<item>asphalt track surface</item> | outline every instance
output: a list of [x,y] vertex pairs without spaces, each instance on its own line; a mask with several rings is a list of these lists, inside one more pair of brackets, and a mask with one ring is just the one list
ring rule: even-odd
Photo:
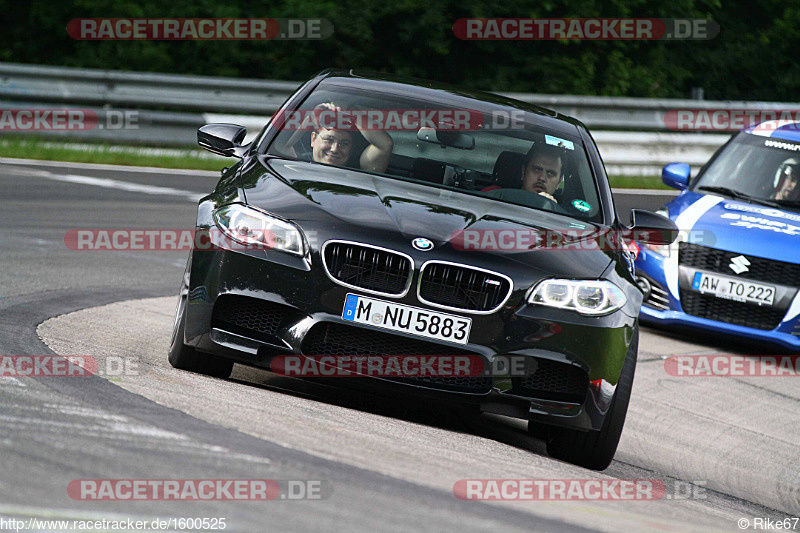
[[[0,377],[0,530],[8,530],[8,519],[147,520],[178,517],[225,518],[228,531],[398,530],[527,531],[741,531],[737,519],[781,519],[800,513],[800,460],[797,378],[672,378],[664,370],[662,357],[675,354],[760,353],[764,349],[686,333],[672,333],[643,328],[631,409],[615,462],[601,474],[548,458],[542,441],[528,435],[516,421],[368,394],[331,384],[295,380],[237,365],[230,380],[220,380],[171,369],[165,355],[186,252],[80,252],[67,249],[63,235],[72,228],[192,228],[196,199],[213,189],[215,173],[133,170],[0,160],[2,215],[0,266],[0,355],[85,354],[105,363],[111,359],[135,362],[137,370],[118,377]],[[77,479],[259,479],[321,482],[323,499],[258,501],[79,501],[68,496],[67,485]],[[453,496],[453,485],[460,479],[653,479],[663,481],[668,493],[659,501],[462,501]],[[659,207],[663,196],[617,195],[618,210]],[[39,524],[38,530],[64,530]]]

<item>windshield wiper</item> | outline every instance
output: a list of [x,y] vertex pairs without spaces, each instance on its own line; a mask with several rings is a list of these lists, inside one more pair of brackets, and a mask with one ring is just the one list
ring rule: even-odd
[[800,208],[800,200],[785,200],[781,199],[783,200],[773,200],[773,203],[779,206],[783,207],[787,207]]
[[739,199],[762,205],[773,207],[781,207],[792,204],[783,204],[779,201],[757,198],[737,190],[726,187],[718,186],[701,186],[696,189],[725,195],[735,199]]

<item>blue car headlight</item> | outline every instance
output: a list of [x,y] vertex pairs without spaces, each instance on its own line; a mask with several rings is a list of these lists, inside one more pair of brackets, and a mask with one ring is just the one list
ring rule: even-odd
[[575,311],[581,314],[593,316],[600,316],[612,313],[625,305],[626,298],[622,290],[610,281],[604,280],[582,280],[548,279],[540,282],[532,289],[527,299],[528,303],[535,305],[540,305]]
[[[668,257],[670,253],[670,244],[659,244],[649,243],[645,245],[648,249],[661,256]],[[658,210],[656,213],[665,217],[669,219],[669,212],[666,207]]]

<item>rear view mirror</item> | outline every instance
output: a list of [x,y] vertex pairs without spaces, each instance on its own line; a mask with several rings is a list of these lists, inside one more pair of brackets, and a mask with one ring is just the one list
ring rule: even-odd
[[474,149],[475,145],[475,141],[472,135],[467,134],[456,131],[430,128],[426,127],[421,127],[417,134],[417,139],[423,141],[451,147],[459,149],[470,150]]
[[246,135],[246,128],[242,126],[231,124],[216,123],[205,125],[198,129],[197,136],[197,141],[200,146],[207,150],[222,156],[233,157],[242,157],[245,151],[244,147],[241,145]]

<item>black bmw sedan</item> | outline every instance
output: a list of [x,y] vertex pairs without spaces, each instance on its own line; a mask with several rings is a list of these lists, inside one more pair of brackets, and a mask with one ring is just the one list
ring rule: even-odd
[[[662,242],[674,239],[675,226],[663,217],[635,209],[632,227],[624,227],[617,218],[608,181],[597,147],[584,126],[574,119],[512,99],[419,81],[357,72],[324,71],[303,85],[250,144],[242,145],[245,129],[231,124],[209,124],[198,131],[200,146],[239,161],[224,172],[214,191],[199,202],[196,226],[215,246],[196,246],[187,261],[168,358],[173,367],[220,377],[229,377],[234,362],[284,372],[291,357],[335,367],[390,392],[417,394],[529,421],[529,427],[546,428],[548,454],[593,469],[605,469],[614,456],[626,415],[636,363],[641,292],[634,281],[633,258],[625,242],[632,231],[639,242],[654,236]],[[352,366],[353,360],[403,358],[399,373]],[[461,374],[444,364],[419,372],[425,358],[460,358],[474,366]]]

